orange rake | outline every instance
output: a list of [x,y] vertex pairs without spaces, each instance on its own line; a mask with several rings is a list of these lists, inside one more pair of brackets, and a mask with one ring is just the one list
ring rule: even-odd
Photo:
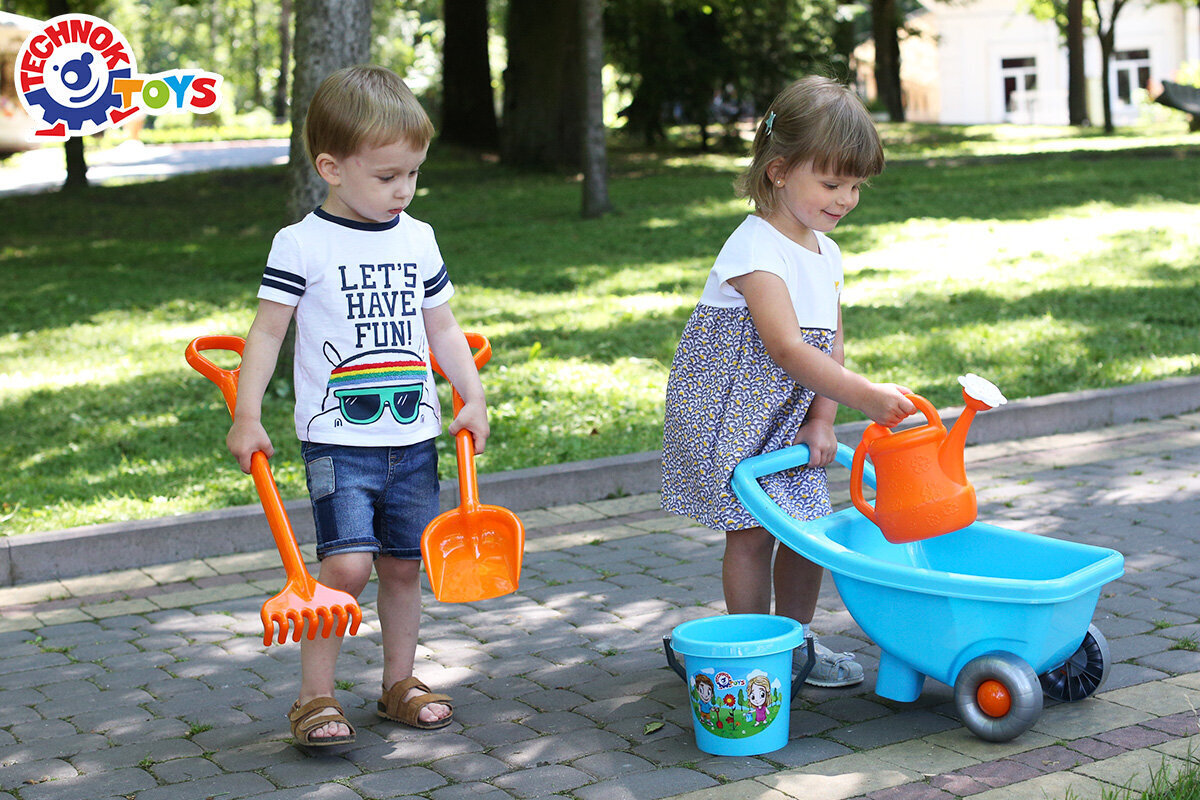
[[[304,627],[308,626],[307,639],[314,640],[319,630],[321,637],[343,636],[348,626],[350,635],[356,634],[362,619],[361,609],[351,595],[322,585],[313,578],[306,568],[265,453],[257,451],[252,458],[252,476],[288,577],[284,589],[263,604],[261,614],[264,630],[264,645],[269,646],[278,625],[278,644],[285,644],[291,626],[292,641],[299,641]],[[201,351],[215,350],[232,351],[241,356],[245,342],[240,336],[199,336],[186,347],[186,359],[191,366],[218,386],[232,415],[236,405],[239,369],[223,370],[202,355]]]

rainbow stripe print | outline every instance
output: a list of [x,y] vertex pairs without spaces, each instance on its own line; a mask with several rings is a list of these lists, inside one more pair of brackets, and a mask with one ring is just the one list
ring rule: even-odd
[[419,360],[393,361],[367,362],[332,369],[328,383],[332,387],[352,385],[395,384],[402,383],[419,383],[424,381],[428,373],[426,363]]

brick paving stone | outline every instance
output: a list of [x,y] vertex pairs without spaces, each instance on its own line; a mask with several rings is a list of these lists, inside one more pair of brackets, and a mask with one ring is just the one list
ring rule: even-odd
[[943,790],[955,797],[965,797],[977,794],[990,788],[987,784],[973,777],[957,772],[931,777],[928,784],[935,789]]
[[143,791],[155,792],[156,781],[148,772],[137,768],[124,768],[111,771],[63,778],[20,788],[21,800],[94,800],[99,797],[137,795],[141,797]]
[[996,788],[1031,779],[1045,772],[1011,759],[1002,759],[997,761],[978,764],[958,770],[957,774],[972,778],[989,787]]
[[1111,757],[1125,751],[1124,749],[1111,743],[1090,737],[1086,737],[1069,742],[1067,746],[1089,757],[1094,760],[1098,760]]
[[[362,795],[345,785],[334,783],[329,783],[316,786],[305,786],[281,789],[263,794],[254,794],[254,800],[362,800]],[[213,798],[213,800],[227,800],[224,798]]]
[[855,748],[872,748],[904,741],[915,736],[922,736],[960,727],[961,723],[957,720],[926,711],[906,711],[828,731],[827,736]]
[[572,766],[587,773],[596,779],[604,779],[654,770],[659,767],[655,764],[625,751],[609,751],[582,757],[571,762]]
[[954,800],[954,795],[925,783],[911,783],[878,791],[864,796],[870,800]]
[[542,766],[507,773],[494,779],[493,783],[519,798],[528,798],[543,797],[568,792],[591,782],[591,778],[588,774],[569,766],[557,764],[556,765]]
[[720,784],[712,778],[694,770],[675,767],[670,767],[647,773],[639,773],[598,782],[576,789],[575,796],[580,800],[655,800]]
[[490,756],[480,753],[466,753],[436,760],[429,763],[429,767],[452,781],[458,783],[480,781],[484,781],[506,772],[509,767],[503,762]]
[[137,793],[137,800],[210,800],[210,798],[221,798],[231,800],[264,793],[277,787],[261,776],[250,772],[224,774],[185,783],[147,789]]
[[1095,738],[1126,750],[1146,748],[1156,745],[1174,738],[1171,734],[1159,729],[1140,725],[1136,725],[1097,734]]
[[78,771],[67,761],[55,758],[36,761],[6,763],[0,773],[0,789],[12,790],[31,785],[37,785],[50,781],[56,781],[78,775]]
[[165,784],[178,783],[210,777],[220,772],[221,768],[213,762],[203,758],[192,757],[173,759],[151,766],[150,771],[159,782]]
[[352,778],[348,781],[349,785],[356,789],[362,796],[371,800],[383,800],[405,795],[419,795],[447,785],[446,779],[441,775],[424,767],[409,766],[374,772]]
[[1053,772],[1071,769],[1082,764],[1090,763],[1096,759],[1059,745],[1041,748],[1009,756],[1011,760],[1027,765],[1044,772]]
[[490,784],[474,783],[457,784],[445,787],[432,791],[427,795],[433,800],[512,800],[513,795]]

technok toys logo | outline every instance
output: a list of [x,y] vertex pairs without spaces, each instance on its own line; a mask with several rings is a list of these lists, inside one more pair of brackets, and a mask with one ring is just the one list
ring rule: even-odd
[[68,14],[51,19],[21,45],[14,68],[19,99],[31,117],[45,125],[33,134],[38,141],[62,141],[70,137],[90,135],[120,125],[139,112],[154,115],[188,112],[204,114],[214,111],[220,103],[221,76],[212,72],[179,69],[148,75],[138,74],[134,55],[125,37],[113,26],[99,18],[81,14]]

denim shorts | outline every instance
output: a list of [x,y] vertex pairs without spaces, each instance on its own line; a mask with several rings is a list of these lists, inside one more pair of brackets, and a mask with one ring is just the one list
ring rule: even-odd
[[366,552],[408,560],[421,559],[420,542],[424,529],[439,512],[436,444],[431,439],[413,445],[385,447],[364,447],[301,442],[302,455],[306,464],[307,482],[315,520],[318,558],[341,553]]

